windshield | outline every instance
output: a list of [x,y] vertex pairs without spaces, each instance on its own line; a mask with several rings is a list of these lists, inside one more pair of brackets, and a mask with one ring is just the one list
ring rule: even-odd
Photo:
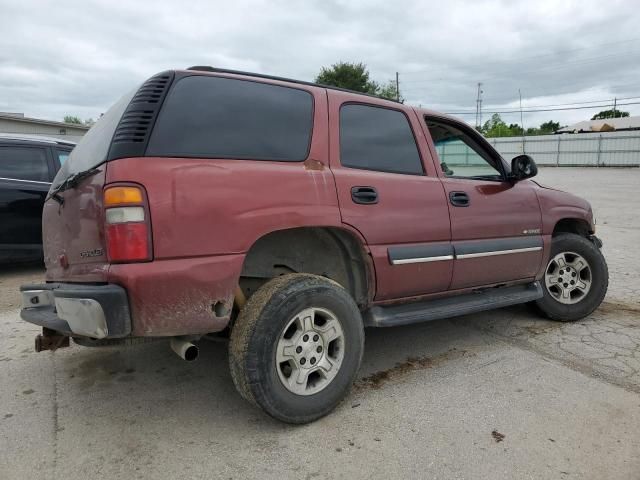
[[125,110],[138,88],[137,87],[125,95],[117,102],[103,115],[99,119],[83,137],[76,147],[72,151],[67,160],[63,163],[52,184],[51,190],[55,189],[66,179],[71,175],[90,169],[99,165],[105,161],[116,128]]

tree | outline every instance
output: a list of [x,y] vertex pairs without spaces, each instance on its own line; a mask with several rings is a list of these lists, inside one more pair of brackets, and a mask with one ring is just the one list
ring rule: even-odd
[[560,124],[559,122],[555,122],[550,120],[550,121],[541,124],[539,130],[540,130],[539,134],[550,134],[560,129]]
[[[339,62],[329,67],[322,67],[314,81],[318,84],[342,88],[377,96],[388,99],[396,100],[398,96],[395,82],[391,81],[384,85],[381,85],[371,79],[368,69],[364,63]],[[401,103],[405,99],[400,98]]]
[[393,100],[397,100],[401,103],[404,103],[405,99],[400,95],[399,96],[395,81],[391,80],[387,84],[379,88],[376,95],[383,98]]
[[511,136],[507,134],[509,129],[501,118],[499,114],[494,113],[489,120],[486,121],[481,128],[483,135],[487,137]]
[[611,109],[605,110],[599,112],[592,117],[591,120],[596,120],[614,118],[628,117],[630,116],[629,112],[622,111],[615,109]]
[[[524,134],[522,127],[519,125],[514,123],[507,125],[501,118],[499,114],[493,114],[489,120],[488,119],[479,130],[486,138],[501,137],[507,137],[520,136]],[[538,128],[534,127],[530,127],[526,129],[526,135],[540,135],[551,134],[560,128],[560,123],[551,120],[543,123]]]
[[495,113],[484,124],[481,128],[480,131],[484,136],[489,138],[498,137],[508,137],[522,135],[522,128],[516,124],[507,125],[501,118],[499,114]]
[[334,86],[368,94],[376,94],[379,89],[379,85],[375,82],[370,80],[370,76],[365,64],[361,63],[338,62],[329,68],[322,67],[318,75],[315,80],[316,83],[329,86]]
[[64,117],[64,122],[66,123],[77,124],[81,124],[83,123],[80,118],[76,116],[66,115]]

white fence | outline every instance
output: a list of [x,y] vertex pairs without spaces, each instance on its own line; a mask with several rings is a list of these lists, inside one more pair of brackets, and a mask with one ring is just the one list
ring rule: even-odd
[[619,132],[568,134],[537,136],[493,138],[487,139],[507,161],[520,154],[525,153],[533,157],[538,165],[555,166],[640,166],[640,131]]

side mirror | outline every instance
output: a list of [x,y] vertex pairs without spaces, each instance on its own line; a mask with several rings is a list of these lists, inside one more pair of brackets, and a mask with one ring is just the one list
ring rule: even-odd
[[538,171],[537,167],[533,158],[528,155],[519,155],[512,159],[511,166],[511,174],[510,176],[513,181],[518,181],[533,177],[537,175]]

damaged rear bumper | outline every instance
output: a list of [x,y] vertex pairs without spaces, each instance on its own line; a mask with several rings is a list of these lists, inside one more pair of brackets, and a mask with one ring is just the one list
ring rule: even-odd
[[21,318],[30,323],[70,336],[80,336],[100,339],[109,338],[118,338],[131,335],[131,318],[127,296],[125,289],[115,284],[96,285],[58,283],[41,284],[21,286],[22,301]]

